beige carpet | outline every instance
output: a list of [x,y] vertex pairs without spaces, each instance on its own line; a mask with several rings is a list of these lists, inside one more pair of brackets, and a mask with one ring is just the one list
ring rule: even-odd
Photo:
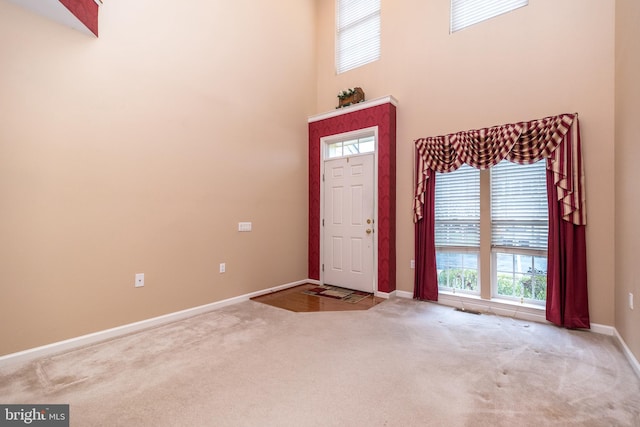
[[640,426],[640,383],[612,337],[484,314],[479,316],[460,312],[444,306],[394,298],[366,311],[344,312],[296,313],[249,301],[189,319],[23,365],[0,367],[0,403],[70,403],[71,426]]

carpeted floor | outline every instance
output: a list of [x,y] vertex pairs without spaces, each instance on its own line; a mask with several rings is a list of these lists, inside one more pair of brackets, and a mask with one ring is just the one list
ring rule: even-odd
[[365,311],[296,313],[249,301],[185,320],[18,366],[0,366],[0,403],[70,403],[71,426],[640,426],[640,382],[612,337],[490,315],[472,315],[434,304],[393,298]]

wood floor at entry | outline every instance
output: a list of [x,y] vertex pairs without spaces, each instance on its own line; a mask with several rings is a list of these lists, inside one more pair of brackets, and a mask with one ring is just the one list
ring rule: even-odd
[[374,292],[374,241],[375,231],[374,208],[374,155],[363,155],[347,158],[339,158],[326,161],[324,169],[324,181],[323,272],[324,283],[367,292]]
[[339,300],[305,294],[304,290],[311,289],[319,285],[311,284],[305,284],[252,298],[251,300],[295,312],[347,311],[360,310],[366,310],[385,300],[382,298],[371,295],[356,303],[350,303]]

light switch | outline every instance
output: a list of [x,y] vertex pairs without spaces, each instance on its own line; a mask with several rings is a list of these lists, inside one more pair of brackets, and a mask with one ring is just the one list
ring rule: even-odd
[[252,223],[250,222],[239,222],[238,225],[238,231],[243,232],[248,232],[252,231]]

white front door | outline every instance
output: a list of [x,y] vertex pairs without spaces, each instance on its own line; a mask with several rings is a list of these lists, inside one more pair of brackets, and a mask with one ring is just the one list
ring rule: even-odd
[[323,283],[368,292],[374,292],[374,241],[375,237],[374,208],[374,155],[370,154],[353,157],[345,157],[326,161],[324,165],[323,260]]

